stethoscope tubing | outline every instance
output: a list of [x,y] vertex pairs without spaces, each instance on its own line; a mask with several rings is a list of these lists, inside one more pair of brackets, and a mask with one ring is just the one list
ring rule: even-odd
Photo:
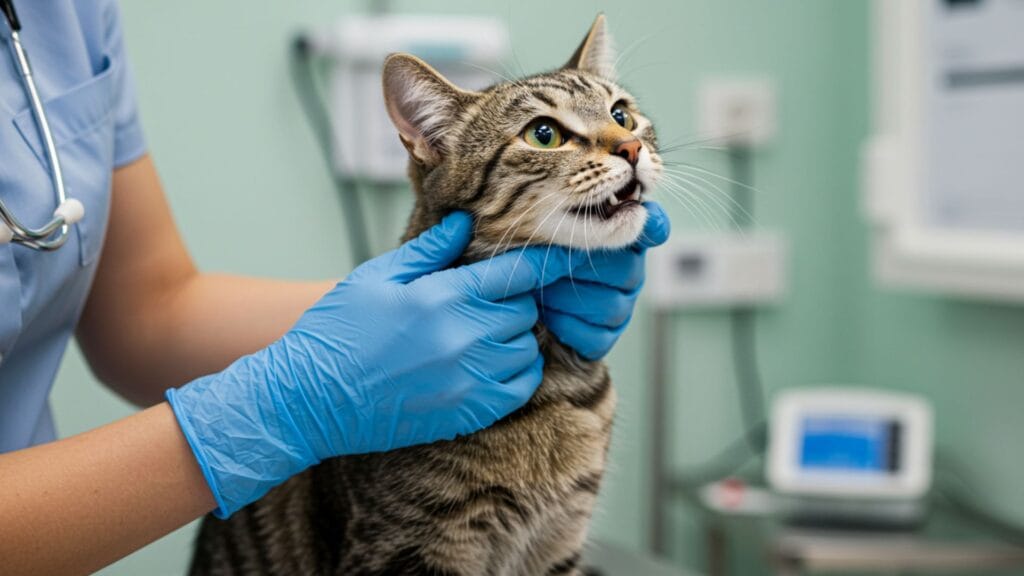
[[[57,208],[52,219],[41,227],[34,228],[24,225],[0,198],[0,228],[6,226],[7,230],[0,230],[0,241],[6,240],[42,251],[52,251],[58,249],[67,241],[70,225],[80,220],[84,213],[84,207],[76,199],[68,199],[58,152],[44,107],[35,82],[28,57],[20,38],[20,25],[10,0],[0,0],[11,29],[10,38],[13,58],[26,94],[29,99],[35,121],[44,145],[57,200]],[[10,238],[2,238],[5,234]]]

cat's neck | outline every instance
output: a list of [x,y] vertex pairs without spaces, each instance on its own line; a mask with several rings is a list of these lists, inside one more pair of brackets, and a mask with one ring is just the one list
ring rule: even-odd
[[[572,349],[560,342],[542,323],[538,323],[534,328],[540,350],[545,359],[545,380],[530,401],[530,405],[540,405],[564,400],[578,395],[581,388],[592,386],[595,380],[605,368],[600,361],[590,361],[583,358]],[[436,224],[455,208],[431,205],[423,200],[427,195],[422,194],[422,178],[416,178],[411,168],[410,174],[416,193],[416,201],[402,241],[407,241],[417,236]],[[495,251],[493,246],[475,237],[453,266],[468,264],[491,257]]]

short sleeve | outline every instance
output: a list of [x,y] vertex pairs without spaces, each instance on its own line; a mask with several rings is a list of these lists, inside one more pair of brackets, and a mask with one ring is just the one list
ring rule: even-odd
[[114,63],[114,93],[115,137],[114,168],[119,167],[129,163],[143,156],[147,150],[139,112],[133,73],[125,48],[120,7],[116,1],[107,2],[104,16],[106,52]]

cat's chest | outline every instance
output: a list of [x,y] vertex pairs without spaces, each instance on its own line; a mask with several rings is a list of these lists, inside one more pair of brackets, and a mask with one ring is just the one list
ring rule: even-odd
[[[533,492],[540,486],[559,487],[578,478],[583,471],[598,471],[604,468],[617,397],[609,381],[602,387],[602,380],[584,379],[579,375],[548,369],[538,395],[560,391],[571,390],[579,393],[553,401],[540,401],[537,397],[521,409],[496,425],[473,435],[467,444],[469,454],[479,462],[477,469],[482,481],[516,485]],[[606,377],[606,371],[601,369],[602,379]]]

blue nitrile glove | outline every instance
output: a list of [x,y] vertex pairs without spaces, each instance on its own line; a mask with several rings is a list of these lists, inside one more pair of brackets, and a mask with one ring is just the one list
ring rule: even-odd
[[635,245],[627,249],[612,251],[594,251],[587,255],[575,254],[575,260],[584,260],[584,265],[574,267],[572,279],[564,278],[544,288],[541,294],[536,295],[543,323],[562,343],[574,349],[584,358],[594,360],[604,357],[615,343],[630,321],[635,303],[643,284],[645,275],[644,256],[647,249],[664,243],[670,234],[670,222],[662,207],[655,202],[647,202],[648,217],[642,235]]
[[472,221],[466,213],[457,213],[400,248],[363,264],[312,307],[283,338],[263,350],[242,358],[223,371],[167,392],[167,397],[219,506],[215,514],[224,518],[298,472],[329,457],[385,450],[457,437],[487,426],[525,404],[541,381],[543,360],[531,329],[539,315],[531,292],[567,274],[570,266],[567,251],[534,248],[506,253],[488,261],[442,270],[459,256],[470,239]]

